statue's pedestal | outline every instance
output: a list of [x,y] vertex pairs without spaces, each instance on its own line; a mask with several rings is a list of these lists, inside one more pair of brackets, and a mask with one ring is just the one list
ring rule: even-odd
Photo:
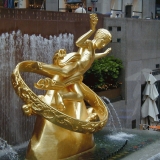
[[92,134],[83,134],[67,130],[55,125],[47,120],[43,118],[38,116],[36,121],[35,126],[31,140],[29,144],[27,153],[26,158],[26,160],[43,160],[41,159],[49,160],[54,159],[52,160],[64,159],[81,153],[91,149],[92,147],[93,149],[95,145],[94,143],[94,139]]

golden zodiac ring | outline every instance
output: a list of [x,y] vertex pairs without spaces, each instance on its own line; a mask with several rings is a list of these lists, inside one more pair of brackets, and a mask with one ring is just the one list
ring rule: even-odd
[[81,87],[82,91],[84,94],[84,99],[87,100],[90,105],[95,109],[98,114],[100,118],[100,121],[94,122],[92,122],[82,121],[71,117],[48,105],[41,100],[27,85],[23,80],[20,74],[20,72],[31,72],[46,76],[47,77],[52,78],[53,75],[48,74],[50,73],[43,72],[43,71],[33,67],[35,63],[38,63],[35,61],[24,61],[20,63],[18,63],[11,76],[12,83],[15,90],[17,94],[25,103],[27,105],[31,107],[32,113],[39,115],[43,117],[49,121],[61,127],[75,132],[84,133],[92,133],[97,132],[97,131],[102,129],[106,123],[108,119],[108,112],[106,107],[102,100],[88,87],[84,84],[82,82]]

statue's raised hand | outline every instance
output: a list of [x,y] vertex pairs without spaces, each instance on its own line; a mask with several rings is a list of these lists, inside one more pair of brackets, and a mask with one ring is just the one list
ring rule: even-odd
[[96,27],[98,20],[97,14],[90,14],[90,24],[91,30],[95,30],[96,28]]
[[111,49],[112,48],[108,48],[104,53],[106,53],[106,55],[110,53]]

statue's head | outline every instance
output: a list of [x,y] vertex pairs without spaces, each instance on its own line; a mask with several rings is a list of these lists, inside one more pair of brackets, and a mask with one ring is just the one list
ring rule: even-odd
[[102,29],[98,29],[95,35],[93,40],[94,44],[94,48],[96,49],[100,49],[104,47],[111,41],[112,37],[109,31],[105,29],[101,28]]
[[64,49],[60,49],[54,53],[53,60],[53,64],[59,66],[59,67],[63,67],[68,64],[75,62],[77,63],[77,61],[81,58],[80,54],[76,53],[78,52],[73,52],[69,54],[66,53],[68,52]]
[[58,65],[59,64],[59,60],[61,60],[65,57],[66,53],[66,50],[64,49],[60,49],[54,53],[53,60],[53,64]]

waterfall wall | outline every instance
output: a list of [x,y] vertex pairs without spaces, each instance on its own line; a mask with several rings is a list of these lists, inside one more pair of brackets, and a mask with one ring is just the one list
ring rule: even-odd
[[[0,130],[0,137],[6,140],[10,143],[14,143],[21,142],[28,139],[31,135],[35,117],[26,117],[22,112],[21,108],[23,103],[19,97],[15,93],[11,84],[11,74],[17,63],[21,61],[28,60],[32,60],[39,61],[47,63],[52,63],[53,53],[57,50],[61,48],[66,48],[67,52],[72,52],[74,47],[73,46],[73,42],[74,38],[73,34],[60,34],[58,37],[54,36],[52,37],[51,35],[49,39],[44,38],[41,36],[32,35],[30,36],[27,34],[22,35],[21,31],[14,32],[10,33],[3,33],[0,37],[0,57],[1,61],[0,66],[0,86],[1,90],[0,113],[1,113],[0,120],[1,125]],[[31,73],[25,73],[22,75],[28,85],[34,90],[33,84],[39,80],[37,79],[42,77]],[[41,94],[42,92],[35,90],[36,94]]]

